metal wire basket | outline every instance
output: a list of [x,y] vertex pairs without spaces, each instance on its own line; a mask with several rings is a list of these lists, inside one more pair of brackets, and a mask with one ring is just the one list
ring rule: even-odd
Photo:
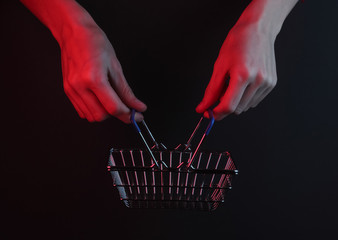
[[186,144],[182,144],[174,149],[169,150],[161,143],[157,143],[145,122],[143,120],[142,124],[154,144],[153,148],[150,148],[134,118],[135,111],[133,109],[131,120],[145,145],[146,149],[111,149],[109,161],[107,167],[112,176],[114,185],[118,189],[121,199],[126,206],[130,208],[186,208],[206,210],[210,211],[215,210],[224,199],[227,192],[232,186],[231,184],[233,176],[239,174],[229,152],[198,151],[204,139],[209,133],[214,122],[211,111],[209,112],[210,118],[209,124],[204,133],[198,145],[194,151],[191,150],[191,142],[201,124],[203,117],[200,120]]

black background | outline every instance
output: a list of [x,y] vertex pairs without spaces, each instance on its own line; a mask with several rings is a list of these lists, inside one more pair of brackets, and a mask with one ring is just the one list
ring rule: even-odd
[[[79,118],[63,91],[59,47],[50,32],[18,1],[1,1],[1,136],[2,140],[1,163],[1,219],[1,239],[17,239],[21,237],[40,239],[104,239],[120,237],[124,239],[286,239],[335,239],[337,234],[338,168],[337,160],[338,134],[338,117],[336,104],[338,100],[337,41],[337,0],[326,1],[306,1],[298,4],[286,20],[275,46],[278,76],[278,86],[258,107],[238,116],[230,116],[215,125],[204,147],[211,149],[230,150],[240,172],[224,204],[213,212],[203,212],[171,210],[126,209],[119,200],[118,193],[105,169],[110,147],[138,147],[140,143],[132,128],[112,118],[100,123],[89,123]],[[113,45],[129,82],[137,96],[148,104],[148,110],[145,117],[157,137],[170,146],[184,141],[199,117],[194,111],[209,80],[219,49],[227,34],[249,1],[166,1],[80,1],[106,33]]]

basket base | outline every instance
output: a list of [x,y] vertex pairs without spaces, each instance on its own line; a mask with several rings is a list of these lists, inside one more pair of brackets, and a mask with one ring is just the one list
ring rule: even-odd
[[127,208],[151,208],[172,209],[195,209],[207,211],[212,211],[216,209],[222,201],[197,201],[175,200],[139,200],[121,199]]

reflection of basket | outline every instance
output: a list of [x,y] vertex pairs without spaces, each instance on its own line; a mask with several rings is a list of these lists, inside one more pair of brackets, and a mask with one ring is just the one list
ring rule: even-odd
[[[155,144],[154,148],[158,150],[151,150],[145,140],[146,151],[138,149],[129,150],[125,149],[124,150],[112,149],[108,165],[108,169],[111,173],[113,181],[119,192],[121,199],[127,207],[134,208],[190,208],[206,210],[213,210],[217,208],[220,202],[223,202],[225,194],[231,187],[232,176],[238,173],[234,164],[228,152],[219,153],[215,152],[199,152],[199,148],[206,134],[208,134],[213,123],[213,118],[210,123],[198,146],[193,153],[190,149],[190,142],[201,122],[202,118],[194,131],[187,144],[179,146],[174,150],[167,150],[163,144],[158,144],[153,137],[145,123],[143,122],[145,128]],[[132,118],[137,130],[144,141],[140,130],[136,123]],[[184,149],[180,149],[184,145]]]

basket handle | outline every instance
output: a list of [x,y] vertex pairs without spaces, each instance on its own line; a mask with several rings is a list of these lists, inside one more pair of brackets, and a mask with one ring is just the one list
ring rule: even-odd
[[[193,167],[191,166],[200,148],[202,143],[207,135],[209,135],[210,132],[215,120],[213,115],[213,111],[210,109],[208,109],[209,117],[209,123],[205,131],[196,148],[191,158],[187,163],[187,167]],[[190,148],[190,144],[198,129],[199,128],[202,121],[202,120],[206,117],[202,116],[194,130],[189,139],[187,143],[185,144],[186,148]]]
[[135,109],[131,109],[131,113],[130,120],[133,125],[135,129],[138,133],[141,139],[145,146],[147,151],[149,154],[154,164],[159,168],[159,162],[162,163],[167,169],[167,165],[161,160],[157,161],[151,149],[155,149],[160,150],[161,148],[165,150],[166,150],[166,148],[162,143],[158,143],[155,139],[147,125],[143,119],[142,122],[142,123],[148,134],[152,140],[153,144],[154,144],[152,148],[150,148],[142,133],[140,128],[137,123],[135,119],[136,110]]

